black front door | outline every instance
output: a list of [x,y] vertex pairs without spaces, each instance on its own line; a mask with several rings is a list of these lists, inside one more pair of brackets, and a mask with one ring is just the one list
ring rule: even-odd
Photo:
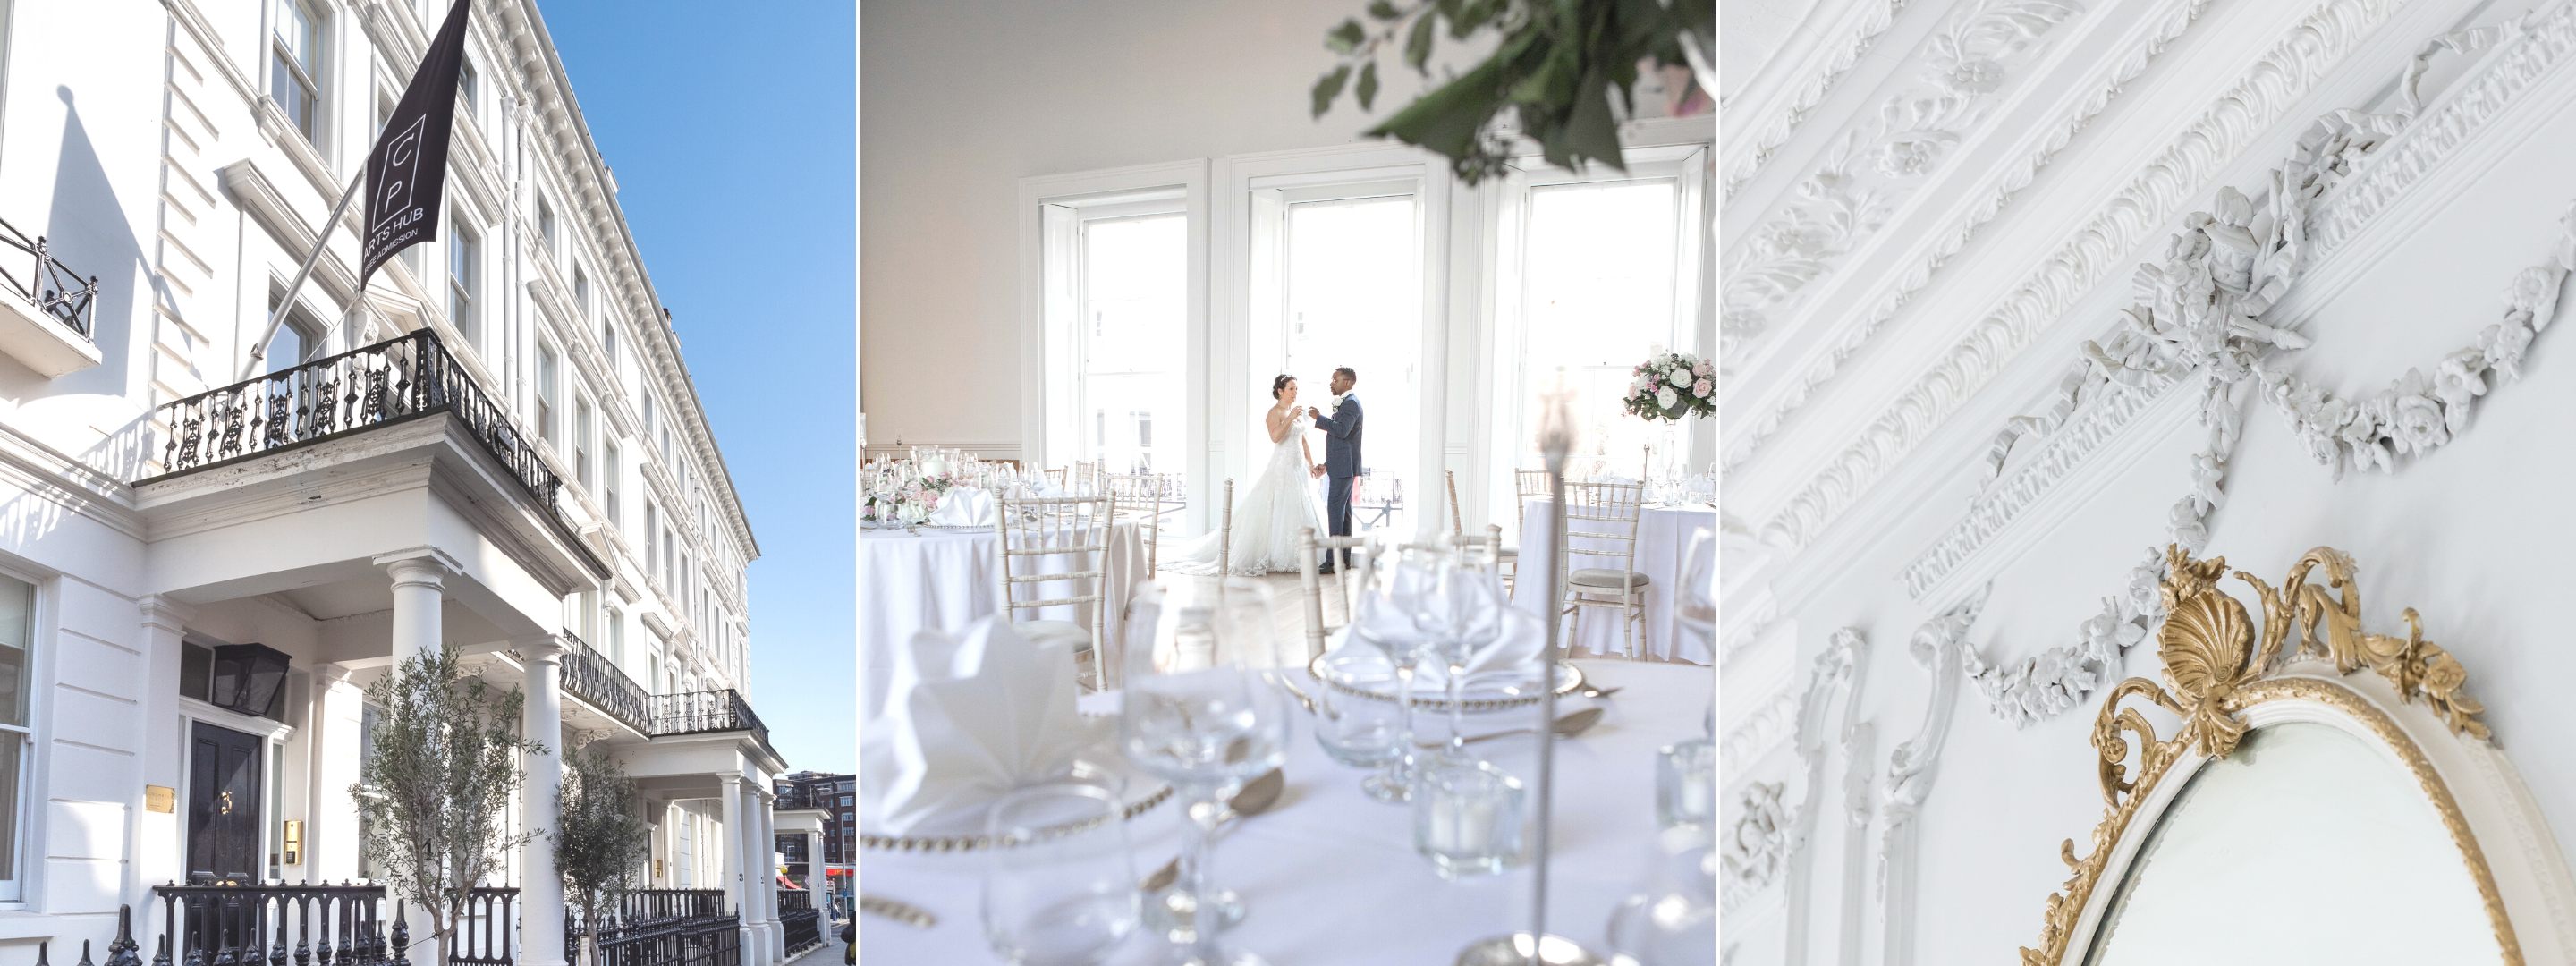
[[191,883],[255,883],[260,844],[261,770],[264,742],[260,737],[202,723],[194,724],[190,761],[188,874]]

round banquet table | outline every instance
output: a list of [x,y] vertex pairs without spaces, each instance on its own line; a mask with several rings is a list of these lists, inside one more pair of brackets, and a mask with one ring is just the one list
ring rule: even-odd
[[[1717,522],[1715,509],[1704,507],[1647,505],[1641,509],[1632,569],[1648,576],[1635,638],[1638,654],[1711,666],[1716,657],[1707,643],[1675,632],[1673,596],[1692,533],[1704,528],[1714,532]],[[1548,517],[1553,500],[1541,498],[1525,502],[1519,562],[1514,581],[1514,601],[1523,603],[1529,595],[1543,593],[1544,571],[1552,543]],[[1568,649],[1579,646],[1597,654],[1627,653],[1619,609],[1586,606],[1579,611],[1567,643]],[[1610,567],[1611,558],[1575,554],[1569,558],[1572,569]],[[1569,530],[1592,531],[1607,529],[1603,521],[1568,521]],[[1613,541],[1583,537],[1575,545],[1578,549],[1611,548]]]
[[[897,647],[921,629],[958,634],[973,620],[998,612],[999,560],[993,527],[921,527],[913,534],[899,528],[862,530],[860,634],[863,676],[861,721],[875,718],[883,702]],[[1145,575],[1147,555],[1136,521],[1113,522],[1108,537],[1106,601],[1120,606]],[[1123,636],[1124,607],[1114,605],[1106,615],[1100,659],[1106,685],[1114,687]],[[1087,595],[1093,591],[1087,581],[1022,585],[1020,600],[1053,599]],[[1012,620],[1067,620],[1089,625],[1090,605],[1064,605],[1014,613]],[[1034,562],[1046,574],[1080,570],[1071,554],[1019,558],[1015,573]],[[1014,533],[1015,546],[1026,547],[1031,534]]]
[[[1277,966],[1414,966],[1449,963],[1471,941],[1527,927],[1532,872],[1524,865],[1490,877],[1443,881],[1413,848],[1411,805],[1376,803],[1358,789],[1365,772],[1335,764],[1317,746],[1302,712],[1297,712],[1278,808],[1221,829],[1212,854],[1211,876],[1244,897],[1248,915],[1226,938]],[[1607,709],[1603,721],[1580,737],[1557,742],[1549,929],[1602,951],[1609,916],[1618,902],[1643,886],[1658,829],[1653,801],[1658,748],[1705,734],[1703,721],[1715,698],[1713,668],[1614,660],[1577,661],[1594,684],[1624,689],[1608,699],[1560,698],[1558,714],[1596,705]],[[863,914],[859,932],[861,963],[999,964],[981,933],[979,890],[987,853],[922,854],[861,850],[861,892],[912,904],[939,919],[926,930]],[[1178,808],[1167,802],[1137,817],[1130,826],[1134,865],[1140,877],[1179,852]],[[1514,737],[1481,742],[1482,754],[1529,786],[1535,811],[1536,738]],[[1468,731],[1480,734],[1533,724],[1540,713],[1533,707],[1468,716]],[[1112,964],[1139,963],[1162,942],[1142,927],[1120,949]],[[1086,696],[1085,712],[1114,711],[1116,693]],[[1447,733],[1441,718],[1423,715],[1417,728],[1430,740]]]

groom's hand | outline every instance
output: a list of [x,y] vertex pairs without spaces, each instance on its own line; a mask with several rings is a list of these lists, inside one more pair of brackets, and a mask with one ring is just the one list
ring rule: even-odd
[[1316,464],[1310,468],[1310,478],[1321,478],[1325,473],[1327,468],[1322,464]]

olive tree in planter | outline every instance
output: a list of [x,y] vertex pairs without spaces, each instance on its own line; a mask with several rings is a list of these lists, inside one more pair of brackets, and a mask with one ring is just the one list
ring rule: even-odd
[[638,815],[637,798],[632,780],[604,750],[594,745],[567,757],[562,789],[558,799],[559,814],[554,856],[569,898],[579,907],[586,927],[580,949],[580,966],[596,962],[596,930],[633,884],[648,850],[648,828]]
[[501,870],[506,854],[534,839],[533,832],[511,832],[504,820],[512,799],[524,781],[523,756],[546,748],[518,733],[524,696],[515,688],[503,694],[465,671],[453,646],[405,659],[384,679],[366,689],[368,700],[381,708],[372,755],[362,763],[359,782],[350,789],[364,823],[364,854],[386,872],[396,894],[422,906],[430,914],[438,964],[446,963],[454,931],[474,887]]
[[1701,86],[1707,87],[1715,37],[1714,0],[1369,0],[1364,21],[1353,17],[1328,30],[1324,43],[1341,61],[1312,88],[1313,113],[1320,118],[1348,88],[1363,111],[1371,109],[1379,88],[1378,61],[1381,51],[1400,48],[1402,63],[1428,78],[1431,53],[1444,25],[1452,42],[1491,32],[1500,38],[1492,54],[1465,72],[1444,81],[1366,133],[1419,146],[1450,158],[1454,174],[1470,186],[1499,171],[1508,159],[1509,142],[1497,118],[1512,110],[1519,133],[1537,141],[1547,162],[1571,170],[1590,160],[1624,170],[1610,95],[1617,92],[1627,113],[1633,114],[1632,90],[1642,62],[1691,67]]

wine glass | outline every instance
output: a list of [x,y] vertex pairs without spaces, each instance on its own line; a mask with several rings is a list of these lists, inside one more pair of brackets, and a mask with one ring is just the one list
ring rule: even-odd
[[1334,697],[1336,687],[1362,691],[1383,681],[1372,661],[1364,665],[1334,657],[1342,652],[1333,652],[1319,666],[1312,721],[1316,741],[1329,758],[1344,766],[1379,769],[1399,759],[1401,740],[1401,708],[1389,702],[1365,699],[1344,700]]
[[[1260,956],[1222,946],[1216,936],[1226,920],[1240,917],[1240,904],[1215,886],[1208,875],[1210,834],[1225,815],[1227,801],[1249,780],[1279,766],[1285,759],[1288,719],[1282,696],[1260,678],[1245,649],[1221,639],[1221,582],[1160,583],[1140,594],[1130,618],[1152,627],[1143,647],[1131,647],[1120,718],[1121,749],[1136,766],[1172,783],[1190,821],[1178,882],[1166,908],[1191,910],[1189,928],[1172,932],[1175,942],[1158,960],[1165,966],[1263,966]],[[1162,660],[1164,654],[1192,656],[1190,660]]]
[[1705,826],[1683,825],[1668,829],[1657,838],[1640,890],[1615,906],[1606,928],[1612,966],[1671,966],[1709,963],[1715,961],[1715,888],[1717,860],[1714,842]]
[[1413,695],[1416,667],[1428,655],[1434,640],[1421,632],[1410,613],[1415,601],[1427,592],[1434,573],[1410,558],[1421,550],[1402,549],[1393,565],[1373,568],[1354,612],[1349,635],[1386,653],[1397,681],[1396,698],[1399,720],[1398,753],[1382,772],[1362,781],[1362,791],[1374,800],[1392,803],[1409,801],[1418,766],[1413,744],[1415,729]]
[[1135,928],[1140,918],[1136,879],[1119,797],[1107,787],[1065,780],[1027,787],[1003,795],[987,812],[986,830],[992,846],[982,897],[983,926],[990,946],[1007,962],[1019,966],[1095,966],[1106,961]]
[[[1405,565],[1426,567],[1430,572],[1428,591],[1408,601],[1417,632],[1428,641],[1431,655],[1441,659],[1451,735],[1441,757],[1448,763],[1470,762],[1463,723],[1463,689],[1469,663],[1502,635],[1505,607],[1499,577],[1442,552]],[[1554,683],[1542,669],[1542,686]]]

